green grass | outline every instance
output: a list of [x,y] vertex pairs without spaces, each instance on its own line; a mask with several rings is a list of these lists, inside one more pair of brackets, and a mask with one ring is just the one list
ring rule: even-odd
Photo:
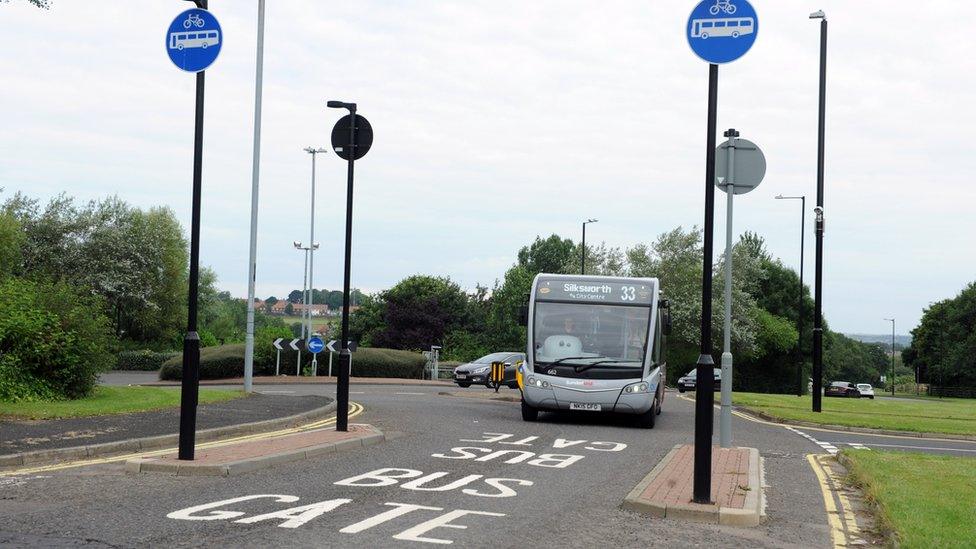
[[824,398],[821,413],[811,412],[811,396],[779,395],[747,393],[733,393],[733,401],[735,405],[756,411],[784,420],[804,421],[825,424],[915,432],[923,432],[965,435],[976,435],[976,399],[946,399],[936,400],[922,399],[912,400]]
[[[30,402],[0,402],[0,418],[11,419],[47,419],[81,417],[146,411],[177,407],[180,403],[180,390],[175,388],[151,387],[121,387],[99,386],[90,397],[74,400]],[[246,396],[243,391],[232,390],[199,389],[199,404],[221,402]]]
[[872,450],[845,450],[844,454],[852,460],[850,479],[861,487],[868,499],[877,506],[880,530],[895,532],[902,548],[954,547],[976,547],[976,459],[972,458],[897,452],[880,452]]

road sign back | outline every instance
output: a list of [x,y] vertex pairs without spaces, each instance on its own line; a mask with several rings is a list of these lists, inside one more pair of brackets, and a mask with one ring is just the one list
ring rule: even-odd
[[[763,179],[766,171],[766,160],[760,148],[754,143],[748,140],[740,138],[734,138],[734,145],[733,168],[734,172],[731,180],[734,187],[734,194],[745,194],[757,187]],[[722,190],[727,192],[728,172],[728,158],[729,142],[727,141],[717,147],[715,164],[716,172],[716,185]]]
[[184,11],[173,20],[166,34],[166,49],[171,60],[180,69],[189,72],[199,72],[208,68],[216,59],[220,52],[224,37],[219,22],[209,11],[195,8]]
[[370,149],[373,139],[373,134],[370,123],[363,116],[356,114],[355,143],[350,146],[350,127],[353,115],[347,115],[341,118],[334,126],[331,136],[331,143],[337,156],[345,160],[349,160],[353,149],[355,153],[353,160],[357,160],[363,157]]
[[745,54],[752,46],[758,34],[758,16],[748,0],[702,0],[694,9],[688,19],[686,30],[686,36],[690,46],[697,56],[710,63],[719,64],[731,62]]

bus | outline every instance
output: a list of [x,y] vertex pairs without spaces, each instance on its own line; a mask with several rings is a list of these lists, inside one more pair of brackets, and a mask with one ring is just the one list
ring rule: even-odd
[[201,48],[205,49],[209,46],[217,45],[220,41],[219,32],[214,28],[213,30],[207,30],[180,32],[175,32],[170,34],[169,49],[183,50],[185,48]]
[[658,279],[579,275],[539,274],[534,279],[527,309],[523,311],[523,322],[527,328],[527,358],[519,368],[519,379],[522,390],[522,416],[524,421],[536,421],[540,411],[576,411],[600,413],[607,412],[635,415],[640,427],[653,428],[662,409],[666,371],[666,337],[670,331],[670,309],[660,290]]
[[744,17],[740,18],[718,18],[696,19],[692,21],[692,25],[691,38],[697,38],[706,39],[710,37],[728,37],[737,38],[741,35],[753,34],[754,30],[754,19],[750,17]]

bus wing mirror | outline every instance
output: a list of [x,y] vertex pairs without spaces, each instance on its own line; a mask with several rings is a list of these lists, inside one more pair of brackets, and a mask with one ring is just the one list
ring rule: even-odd
[[528,323],[528,315],[529,309],[527,305],[523,305],[519,307],[519,325],[525,327]]
[[670,311],[665,314],[664,319],[664,323],[662,327],[662,333],[666,336],[670,336],[672,331],[672,324]]

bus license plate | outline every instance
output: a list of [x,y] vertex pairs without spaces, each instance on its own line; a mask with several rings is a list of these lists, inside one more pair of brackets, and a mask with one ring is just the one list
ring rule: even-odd
[[600,404],[580,403],[570,403],[570,410],[593,411],[599,412],[602,408]]

